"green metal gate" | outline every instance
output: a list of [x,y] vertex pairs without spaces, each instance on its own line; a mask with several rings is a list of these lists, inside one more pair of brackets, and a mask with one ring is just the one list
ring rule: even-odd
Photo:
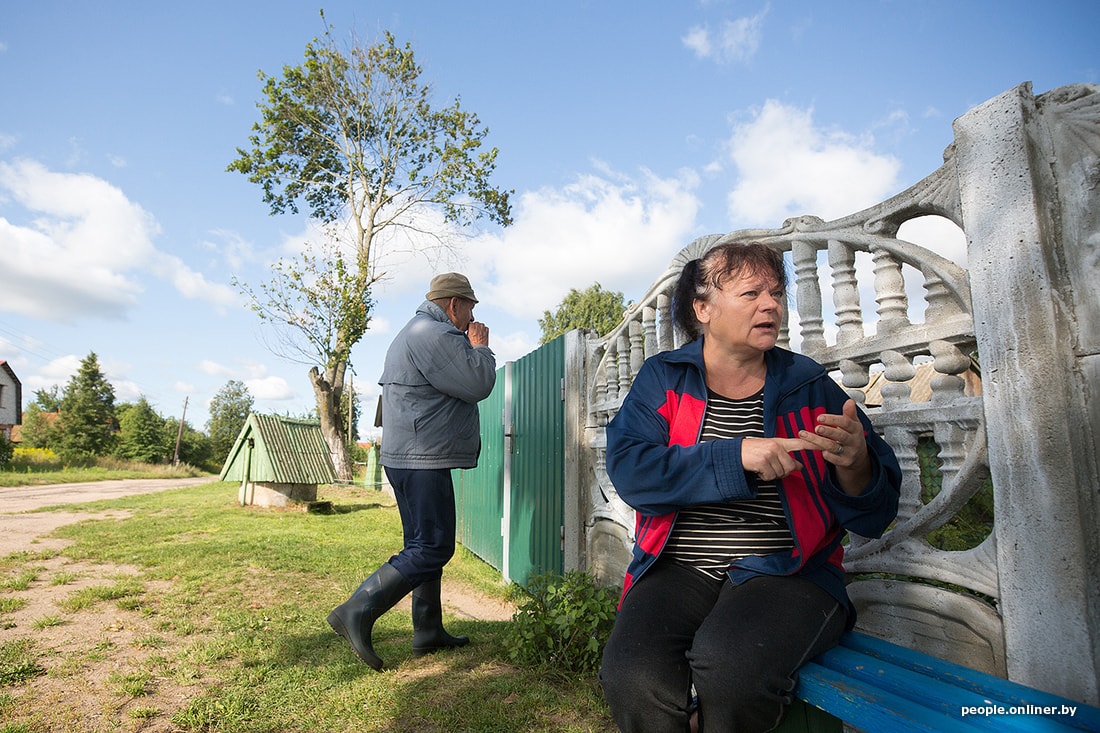
[[455,472],[460,542],[502,573],[507,579],[524,585],[535,573],[563,571],[564,441],[563,383],[565,367],[564,338],[556,339],[531,353],[498,369],[497,382],[492,394],[479,405],[483,449],[476,469]]

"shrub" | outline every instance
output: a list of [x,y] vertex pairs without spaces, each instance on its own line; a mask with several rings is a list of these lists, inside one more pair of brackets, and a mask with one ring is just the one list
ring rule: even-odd
[[616,588],[598,587],[591,573],[571,570],[563,576],[552,573],[536,575],[524,589],[527,598],[514,615],[505,640],[510,660],[523,666],[551,668],[578,675],[594,675],[599,669],[603,648],[613,624],[618,594]]
[[51,450],[47,448],[25,447],[17,447],[14,452],[10,467],[14,471],[31,472],[61,470],[62,463],[58,456]]
[[5,434],[0,433],[0,468],[4,468],[8,466],[13,456],[14,449],[12,444]]

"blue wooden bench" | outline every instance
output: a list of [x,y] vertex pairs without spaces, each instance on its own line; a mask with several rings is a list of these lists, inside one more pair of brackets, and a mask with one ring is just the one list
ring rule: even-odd
[[794,704],[779,731],[842,731],[841,721],[868,733],[904,731],[947,733],[954,731],[1100,731],[1100,708],[1092,707],[929,656],[856,632],[845,634],[839,646],[814,659],[803,667],[794,695],[805,704]]

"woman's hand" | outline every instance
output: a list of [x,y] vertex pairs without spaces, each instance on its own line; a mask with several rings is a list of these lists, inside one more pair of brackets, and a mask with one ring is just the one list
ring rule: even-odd
[[761,480],[772,481],[780,479],[795,471],[802,469],[802,464],[791,456],[791,452],[816,448],[804,440],[793,438],[743,438],[741,450],[742,466],[746,471],[756,473]]
[[850,399],[844,404],[840,415],[826,413],[818,416],[818,424],[813,432],[804,430],[799,432],[799,437],[810,445],[811,449],[821,450],[824,459],[836,467],[838,480],[843,490],[850,495],[859,495],[871,478],[871,468],[863,423],[859,420],[855,401]]
[[802,464],[793,458],[791,452],[806,450],[820,450],[825,461],[835,466],[837,479],[841,489],[852,496],[860,495],[871,479],[872,472],[863,425],[858,416],[855,402],[849,399],[844,405],[841,414],[823,414],[818,417],[818,424],[814,431],[800,431],[797,438],[745,438],[742,442],[742,465],[746,471],[756,473],[761,480],[772,481],[781,479],[793,472],[802,469]]

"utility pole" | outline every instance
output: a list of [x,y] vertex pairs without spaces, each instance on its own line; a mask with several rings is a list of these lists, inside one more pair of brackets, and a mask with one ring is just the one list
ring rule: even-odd
[[179,422],[175,447],[173,462],[173,467],[177,467],[179,462],[179,454],[183,428],[189,396],[185,396],[185,401],[183,407],[181,418]]

